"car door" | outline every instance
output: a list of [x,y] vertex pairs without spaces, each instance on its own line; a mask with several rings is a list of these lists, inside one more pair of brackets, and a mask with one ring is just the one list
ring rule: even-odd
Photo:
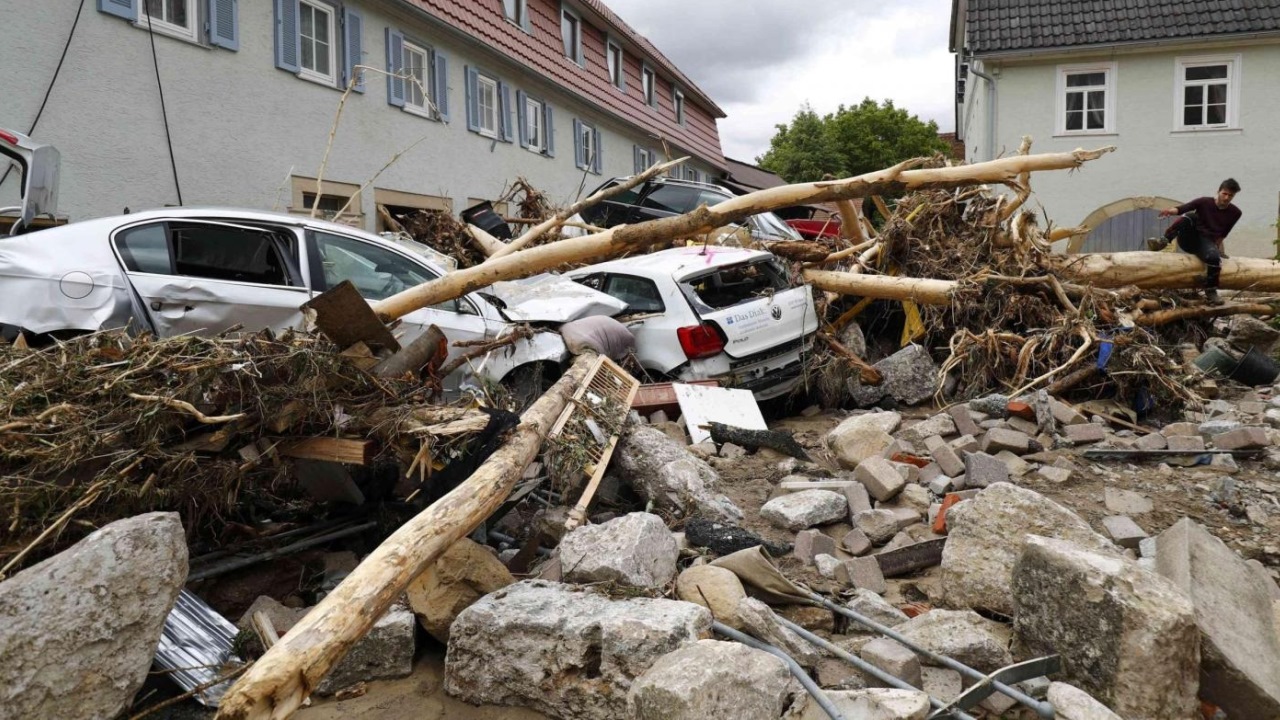
[[[371,301],[383,300],[401,291],[439,277],[437,271],[405,254],[360,238],[319,230],[308,230],[307,245],[313,286],[318,290],[326,290],[345,280],[350,280],[365,299]],[[403,315],[399,340],[402,345],[411,342],[434,323],[449,340],[449,355],[452,359],[467,349],[453,346],[456,341],[480,340],[496,335],[496,329],[481,314],[469,298],[457,298]],[[456,373],[445,381],[445,390],[457,389],[461,375]]]
[[250,332],[266,328],[277,330],[303,326],[300,306],[308,300],[310,294],[293,259],[295,236],[289,229],[248,226],[231,221],[170,219],[123,228],[113,235],[113,245],[152,328],[163,338],[186,333],[215,334],[239,325]]
[[654,280],[637,275],[612,272],[581,277],[578,281],[628,304],[626,325],[636,339],[636,356],[642,366],[649,370],[668,373],[685,361],[676,332],[679,323],[681,307],[669,308],[663,293]]

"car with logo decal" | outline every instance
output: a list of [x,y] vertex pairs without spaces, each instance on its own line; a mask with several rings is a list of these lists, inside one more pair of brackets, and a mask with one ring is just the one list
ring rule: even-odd
[[621,318],[636,336],[637,360],[652,377],[677,381],[716,379],[723,385],[751,390],[760,401],[785,395],[800,382],[803,365],[818,327],[811,286],[791,283],[786,267],[769,252],[716,246],[678,248],[588,266],[566,273],[570,278],[629,304]]

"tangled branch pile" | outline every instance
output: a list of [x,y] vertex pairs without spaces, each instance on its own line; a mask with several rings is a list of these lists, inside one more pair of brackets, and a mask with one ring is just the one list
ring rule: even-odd
[[404,231],[415,240],[442,254],[452,257],[457,260],[459,267],[471,267],[484,261],[487,257],[476,248],[463,224],[448,212],[433,210],[419,210],[415,212],[397,217]]
[[152,339],[113,331],[84,336],[37,352],[0,344],[0,533],[4,554],[16,552],[44,528],[62,528],[57,543],[43,543],[42,552],[70,544],[103,523],[151,510],[177,511],[194,539],[216,542],[233,524],[264,520],[315,519],[316,509],[294,480],[288,447],[295,441],[341,436],[373,442],[370,463],[445,455],[486,426],[468,409],[426,406],[429,389],[419,383],[372,376],[319,337],[290,333],[275,337],[268,332],[232,337]]

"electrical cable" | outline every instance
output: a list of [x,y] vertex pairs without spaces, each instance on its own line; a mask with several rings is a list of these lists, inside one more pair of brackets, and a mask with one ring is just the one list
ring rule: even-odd
[[[54,86],[62,68],[84,6],[86,0],[81,0],[59,60],[45,93],[39,108],[26,134],[28,136],[32,135],[46,106]],[[2,186],[14,166],[8,165],[0,179],[0,186]]]
[[167,117],[167,110],[163,92],[163,88],[158,67],[158,62],[150,13],[147,13],[147,29],[150,41],[153,63],[159,96],[163,122],[166,135],[166,139],[176,193],[179,207],[184,204],[182,197],[172,142],[169,123]]

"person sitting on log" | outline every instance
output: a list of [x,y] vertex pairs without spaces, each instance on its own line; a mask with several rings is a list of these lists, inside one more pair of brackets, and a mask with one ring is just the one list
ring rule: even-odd
[[1221,182],[1215,197],[1201,197],[1180,205],[1161,210],[1158,217],[1182,216],[1165,231],[1163,241],[1152,241],[1149,245],[1152,250],[1160,250],[1176,238],[1180,249],[1199,258],[1206,265],[1206,275],[1202,278],[1206,299],[1215,305],[1220,302],[1217,291],[1222,259],[1228,257],[1223,250],[1224,240],[1241,216],[1241,210],[1231,202],[1240,189],[1239,183],[1232,177]]

